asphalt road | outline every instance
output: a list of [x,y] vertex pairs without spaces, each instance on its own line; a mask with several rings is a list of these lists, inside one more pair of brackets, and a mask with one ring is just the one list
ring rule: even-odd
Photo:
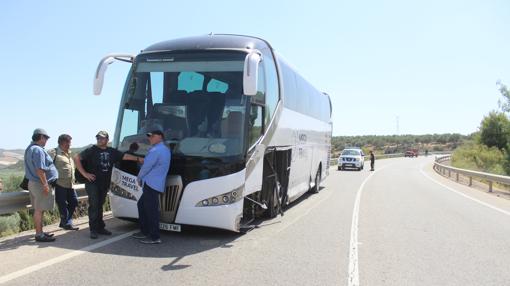
[[81,221],[79,232],[63,231],[54,226],[47,227],[57,235],[56,243],[40,244],[34,242],[31,232],[0,240],[0,284],[11,285],[149,285],[157,284],[174,285],[510,285],[510,201],[456,184],[435,174],[432,169],[432,157],[389,159],[376,161],[376,171],[338,171],[332,169],[319,194],[307,195],[288,209],[284,216],[260,222],[258,227],[244,235],[202,228],[187,228],[181,233],[163,232],[161,245],[143,245],[128,236],[137,230],[135,224],[111,218],[107,220],[107,227],[114,232],[113,236],[89,240],[86,220]]

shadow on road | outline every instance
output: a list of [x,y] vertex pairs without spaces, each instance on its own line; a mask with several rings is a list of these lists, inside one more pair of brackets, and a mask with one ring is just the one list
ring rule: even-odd
[[177,265],[178,261],[183,257],[220,247],[225,248],[233,247],[230,243],[242,235],[242,234],[226,231],[201,227],[183,226],[181,233],[161,231],[161,238],[164,243],[157,245],[146,245],[139,242],[139,240],[127,237],[115,242],[109,243],[106,241],[138,229],[137,223],[130,222],[117,219],[105,219],[107,228],[113,232],[113,236],[100,236],[99,239],[90,239],[87,222],[76,225],[80,226],[80,231],[64,231],[54,227],[47,226],[44,231],[55,233],[56,241],[51,243],[40,243],[35,241],[33,231],[0,241],[0,253],[7,253],[11,251],[19,252],[20,260],[25,255],[34,255],[33,251],[28,250],[35,248],[41,249],[46,248],[62,248],[72,250],[84,250],[100,243],[107,243],[103,246],[99,245],[99,247],[88,252],[123,256],[147,257],[160,258],[175,258],[169,264],[164,266],[164,271],[173,270],[177,270],[187,268],[182,265]]
[[[162,244],[152,245],[141,244],[139,240],[129,237],[118,239],[114,238],[138,230],[138,223],[112,218],[111,214],[105,217],[107,228],[113,232],[113,236],[101,236],[97,239],[90,239],[88,225],[86,218],[75,224],[80,227],[79,231],[63,231],[55,225],[45,227],[45,231],[55,234],[56,241],[51,243],[35,243],[33,231],[20,234],[14,237],[0,240],[0,253],[5,256],[16,257],[23,260],[25,256],[36,255],[50,259],[61,254],[53,254],[55,248],[66,249],[73,251],[78,250],[88,252],[115,256],[161,258],[167,258],[169,262],[161,266],[161,271],[176,271],[186,269],[193,265],[180,264],[184,257],[218,248],[230,249],[235,247],[235,241],[244,235],[250,235],[250,233],[245,234],[210,228],[191,226],[182,226],[182,232],[173,232],[161,231]],[[290,210],[304,201],[316,195],[307,193],[287,206],[286,211]],[[263,219],[253,222],[255,229],[272,224],[281,223],[280,221]],[[47,250],[35,252],[34,248]]]

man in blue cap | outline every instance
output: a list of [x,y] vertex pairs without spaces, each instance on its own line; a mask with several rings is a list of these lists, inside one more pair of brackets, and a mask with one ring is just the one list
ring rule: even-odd
[[42,128],[38,128],[33,131],[32,141],[25,151],[24,161],[25,169],[25,174],[28,180],[28,188],[30,195],[31,203],[34,209],[33,218],[36,231],[35,240],[39,242],[50,242],[55,241],[54,235],[43,232],[43,211],[48,210],[52,210],[54,206],[54,184],[58,178],[58,173],[51,157],[44,148],[47,142],[50,137],[46,131]]

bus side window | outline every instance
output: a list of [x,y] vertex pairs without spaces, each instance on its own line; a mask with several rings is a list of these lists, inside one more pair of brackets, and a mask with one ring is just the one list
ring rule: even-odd
[[249,132],[249,142],[248,147],[250,147],[258,140],[262,133],[262,126],[263,108],[260,106],[256,105],[252,105],[250,110],[249,125],[250,125]]

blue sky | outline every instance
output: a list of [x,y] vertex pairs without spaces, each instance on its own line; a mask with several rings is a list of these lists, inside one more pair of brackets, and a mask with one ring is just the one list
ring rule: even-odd
[[74,147],[93,143],[98,129],[113,132],[124,81],[129,65],[115,62],[108,70],[102,96],[92,96],[93,75],[99,60],[108,53],[117,52],[135,53],[156,42],[182,37],[206,34],[210,32],[253,35],[266,39],[306,78],[319,89],[331,94],[333,106],[334,135],[375,135],[397,134],[397,116],[400,134],[453,133],[467,134],[476,131],[483,116],[496,108],[500,95],[495,84],[498,79],[510,86],[510,1],[406,1],[402,0],[386,1],[271,1],[165,1],[30,1],[8,0],[0,2],[0,63],[0,149],[24,148],[29,142],[33,129],[43,127],[53,136],[47,146],[55,146],[58,135],[62,133],[72,134]]

